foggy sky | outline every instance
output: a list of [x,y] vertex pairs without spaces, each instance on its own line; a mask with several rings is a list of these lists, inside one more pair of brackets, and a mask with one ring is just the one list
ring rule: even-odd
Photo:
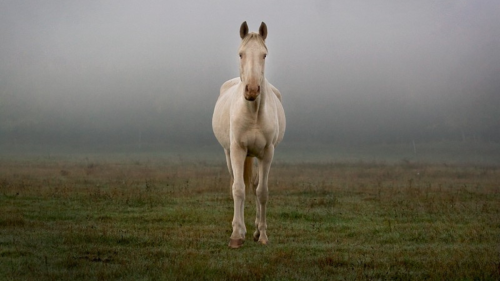
[[90,144],[113,141],[135,143],[139,137],[143,142],[195,142],[216,143],[211,127],[211,116],[222,82],[238,76],[239,25],[245,20],[254,32],[263,20],[268,25],[266,78],[282,92],[287,121],[286,142],[315,141],[330,142],[404,142],[412,140],[461,139],[471,137],[500,142],[500,2],[496,0],[458,1],[272,1],[0,1],[0,143],[27,142],[78,142]]

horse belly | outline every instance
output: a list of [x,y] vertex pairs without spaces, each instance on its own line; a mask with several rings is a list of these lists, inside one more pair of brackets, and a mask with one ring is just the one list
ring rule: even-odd
[[230,127],[229,120],[229,112],[227,102],[226,100],[219,100],[216,104],[213,116],[212,123],[213,131],[216,138],[223,148],[229,149],[230,145],[230,135],[229,131]]
[[239,78],[235,78],[224,83],[221,88],[221,92],[215,106],[212,121],[212,126],[214,134],[219,142],[223,148],[228,149],[230,148],[230,115],[232,100],[232,95],[237,88],[238,84]]

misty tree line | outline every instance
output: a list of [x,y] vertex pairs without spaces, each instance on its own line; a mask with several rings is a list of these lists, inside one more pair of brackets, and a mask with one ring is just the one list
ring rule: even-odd
[[[32,103],[3,95],[0,101],[0,145],[66,145],[81,146],[112,145],[134,145],[138,146],[180,144],[215,144],[211,126],[211,118],[214,100],[207,100],[194,106],[189,102],[178,99],[151,100],[147,101],[138,99],[129,106],[108,104],[85,109],[40,107]],[[396,143],[444,141],[475,141],[500,142],[500,96],[494,88],[489,91],[474,93],[474,98],[465,98],[461,101],[455,101],[448,106],[446,100],[439,104],[406,104],[382,99],[378,104],[368,103],[352,103],[344,101],[338,104],[325,102],[321,100],[304,105],[297,99],[289,99],[285,104],[287,123],[286,142],[308,142],[350,144]]]

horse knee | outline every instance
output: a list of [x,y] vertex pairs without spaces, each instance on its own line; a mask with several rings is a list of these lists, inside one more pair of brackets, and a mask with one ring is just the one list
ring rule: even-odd
[[262,204],[266,204],[268,200],[268,191],[267,186],[259,185],[256,191],[256,194],[258,198],[260,203]]
[[233,182],[232,191],[233,197],[237,198],[241,198],[244,199],[245,195],[245,185],[243,184],[239,184],[235,182],[234,184]]

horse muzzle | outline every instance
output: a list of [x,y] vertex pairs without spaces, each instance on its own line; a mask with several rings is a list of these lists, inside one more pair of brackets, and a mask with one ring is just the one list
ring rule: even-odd
[[250,101],[254,101],[257,98],[260,93],[260,85],[259,85],[252,86],[246,85],[245,89],[245,93],[244,95],[246,100]]

